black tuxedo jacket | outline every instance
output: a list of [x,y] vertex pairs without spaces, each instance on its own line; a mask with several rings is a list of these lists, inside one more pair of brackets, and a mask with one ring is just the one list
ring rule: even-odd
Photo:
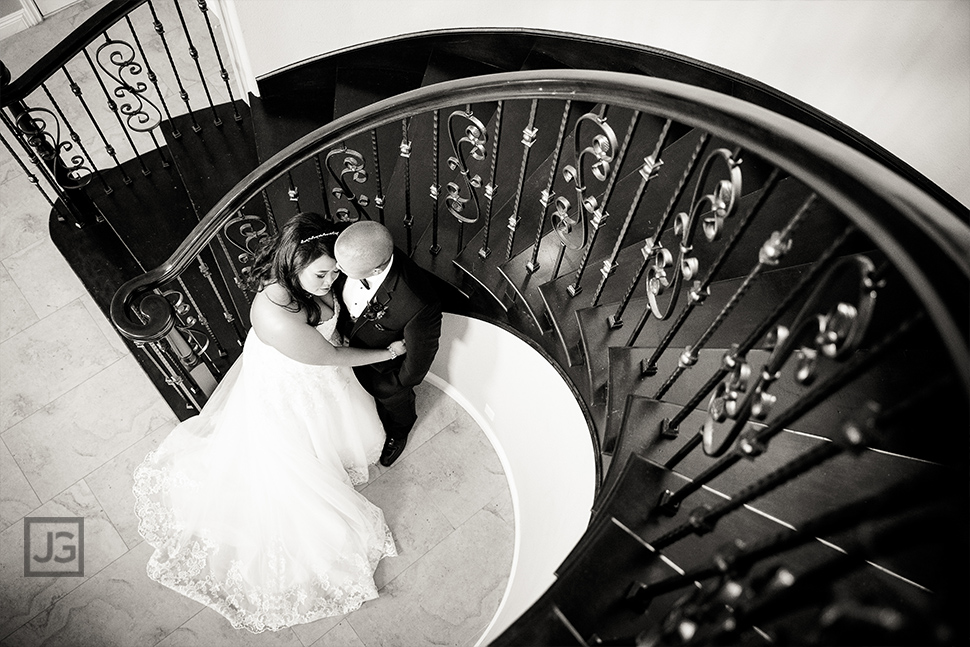
[[[424,379],[438,349],[442,318],[441,302],[434,285],[434,277],[418,266],[401,250],[395,249],[393,263],[388,275],[356,321],[351,319],[348,309],[342,304],[336,327],[353,348],[385,348],[393,342],[403,339],[407,347],[406,355],[391,360],[354,368],[358,379],[367,391],[378,398],[385,398],[415,386]],[[346,277],[342,274],[335,283],[335,294],[341,301]]]

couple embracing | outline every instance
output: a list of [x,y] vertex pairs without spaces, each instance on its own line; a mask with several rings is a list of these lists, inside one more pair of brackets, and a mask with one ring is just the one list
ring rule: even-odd
[[394,246],[389,231],[377,222],[331,223],[315,213],[297,214],[259,251],[248,278],[255,295],[251,308],[252,326],[239,359],[234,363],[199,414],[181,423],[135,471],[134,491],[141,535],[155,548],[147,567],[149,577],[223,614],[233,626],[257,633],[351,612],[378,595],[372,576],[381,558],[396,555],[395,544],[382,512],[353,487],[367,482],[370,464],[391,465],[402,453],[416,418],[414,387],[423,380],[437,351],[442,309],[431,277]]

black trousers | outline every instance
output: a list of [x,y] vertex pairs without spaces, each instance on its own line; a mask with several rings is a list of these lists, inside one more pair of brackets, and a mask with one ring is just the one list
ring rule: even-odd
[[413,388],[407,388],[388,397],[379,397],[375,398],[379,417],[383,425],[386,435],[390,438],[405,438],[413,427],[417,419],[415,393]]

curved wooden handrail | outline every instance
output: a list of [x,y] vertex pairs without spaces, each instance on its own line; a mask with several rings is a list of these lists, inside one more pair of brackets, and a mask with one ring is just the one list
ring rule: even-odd
[[0,107],[6,107],[25,98],[87,46],[112,26],[148,0],[111,0],[80,25],[17,78],[5,85],[0,100]]
[[299,74],[304,80],[310,66],[321,65],[356,67],[373,56],[373,52],[386,47],[400,50],[426,40],[428,48],[460,44],[475,51],[487,51],[491,46],[486,42],[468,43],[469,39],[511,39],[531,41],[524,44],[556,59],[558,48],[586,53],[583,69],[626,72],[673,80],[689,80],[690,84],[732,96],[788,117],[813,129],[824,133],[890,168],[933,196],[951,211],[966,210],[961,203],[916,169],[873,140],[839,120],[793,96],[746,75],[697,59],[674,52],[638,43],[555,30],[528,28],[471,28],[442,29],[408,33],[358,44],[297,62],[256,78],[261,87],[279,79],[284,88],[290,87],[288,74]]
[[[289,169],[344,140],[408,116],[450,106],[506,99],[567,99],[609,103],[670,118],[730,140],[792,174],[840,210],[890,257],[920,298],[943,339],[966,388],[970,391],[970,353],[967,345],[966,296],[970,273],[970,230],[959,217],[912,183],[853,149],[784,116],[716,92],[668,80],[621,73],[580,70],[545,70],[480,76],[428,86],[377,103],[340,118],[302,137],[255,169],[215,205],[163,265],[122,285],[111,302],[111,318],[124,335],[135,340],[156,340],[165,334],[172,318],[158,316],[156,298],[144,303],[142,297],[185,270],[235,212]],[[140,311],[143,321],[132,321],[130,313]]]

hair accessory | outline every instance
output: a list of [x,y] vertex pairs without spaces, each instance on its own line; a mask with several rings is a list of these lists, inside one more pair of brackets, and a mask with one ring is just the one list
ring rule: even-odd
[[321,237],[334,235],[338,235],[338,232],[325,232],[306,238],[300,241],[300,245],[305,243]]

